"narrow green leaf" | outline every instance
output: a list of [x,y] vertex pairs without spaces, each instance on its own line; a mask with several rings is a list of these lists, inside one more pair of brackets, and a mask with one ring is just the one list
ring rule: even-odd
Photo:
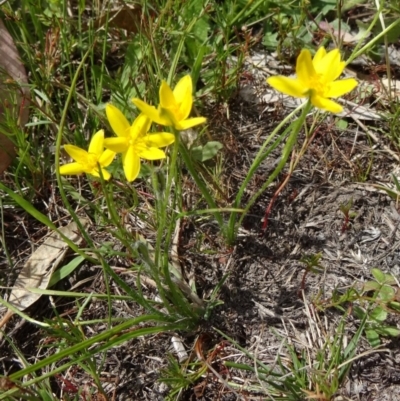
[[10,189],[6,186],[0,182],[0,190],[3,190],[5,192],[27,212],[33,216],[37,220],[51,229],[57,232],[68,245],[72,249],[79,254],[86,257],[85,258],[93,261],[93,259],[80,250],[79,247],[61,232],[58,229],[53,222],[50,221],[48,217],[40,212],[28,201],[21,196]]
[[57,227],[49,220],[47,216],[38,211],[32,204],[21,196],[10,189],[4,185],[5,184],[0,183],[0,189],[7,193],[11,198],[15,201],[27,212],[40,222],[53,230],[57,230]]
[[397,178],[393,173],[392,176],[392,177],[395,184],[397,190],[400,191],[400,184]]
[[205,54],[208,48],[204,45],[198,49],[197,57],[193,65],[191,74],[193,82],[193,87],[196,88],[197,84],[199,78],[203,60]]
[[86,259],[81,256],[77,256],[67,264],[56,270],[53,274],[49,282],[48,288],[49,287],[53,287],[56,283],[70,275],[70,274]]
[[356,315],[358,319],[366,319],[367,314],[366,313],[363,309],[356,305],[354,305],[353,311],[355,315]]

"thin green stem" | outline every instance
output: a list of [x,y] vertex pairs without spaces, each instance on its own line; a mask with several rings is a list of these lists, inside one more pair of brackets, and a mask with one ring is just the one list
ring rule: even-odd
[[248,15],[251,15],[260,5],[260,4],[264,2],[264,0],[259,0],[257,3],[256,1],[253,5],[253,1],[247,1],[246,5],[240,10],[230,22],[230,26],[233,27],[242,16],[247,12]]
[[[350,64],[353,60],[363,54],[377,42],[400,23],[400,19],[398,19],[391,24],[385,29],[377,35],[359,50],[355,50],[358,48],[356,46],[356,48],[346,62],[346,65]],[[379,13],[377,13],[375,17],[367,31],[368,32],[374,26],[376,22],[379,18]]]
[[61,118],[56,138],[55,161],[56,178],[61,197],[64,205],[67,209],[76,223],[86,242],[93,248],[93,243],[91,239],[85,230],[79,218],[76,214],[74,210],[68,200],[64,189],[59,170],[60,164],[60,152],[63,133],[64,128],[72,99],[74,95],[78,79],[81,71],[84,65],[86,60],[92,51],[90,47],[83,57],[73,77]]
[[[215,210],[219,210],[218,207],[203,181],[198,174],[192,162],[192,160],[188,151],[184,144],[181,144],[180,149],[180,153],[184,161],[186,166],[196,183],[210,208]],[[217,212],[213,213],[224,235],[226,234],[226,228],[221,213],[216,211]]]
[[277,166],[266,182],[263,185],[260,190],[255,193],[248,202],[244,210],[244,212],[240,218],[237,227],[236,225],[235,235],[244,218],[252,206],[258,198],[266,189],[278,175],[284,167],[297,141],[298,135],[305,121],[307,114],[311,111],[312,106],[309,100],[305,105],[299,118],[291,125],[292,129],[288,139],[283,149],[281,158]]
[[1,196],[0,199],[0,208],[1,228],[1,236],[0,241],[4,251],[8,264],[11,269],[13,269],[14,265],[14,264],[9,251],[7,245],[5,238],[4,216],[3,200]]
[[[286,134],[287,130],[276,140],[272,144],[266,152],[265,150],[267,146],[276,136],[281,129],[302,109],[304,115],[304,110],[308,108],[308,103],[303,103],[281,121],[278,125],[268,137],[260,149],[251,166],[247,174],[245,179],[240,187],[234,203],[232,206],[235,210],[239,208],[242,200],[243,195],[248,184],[250,182],[260,165],[276,146],[282,141],[282,137]],[[230,216],[227,231],[227,235],[228,243],[233,244],[236,238],[237,226],[236,227],[237,212],[233,212]],[[240,220],[241,221],[249,209],[247,206]],[[253,195],[252,204],[256,200]]]
[[168,246],[171,242],[171,238],[175,228],[177,198],[176,194],[179,184],[178,154],[180,145],[180,133],[174,130],[175,140],[168,165],[169,165],[168,176],[164,191],[159,185],[158,178],[155,173],[152,179],[154,191],[157,195],[157,235],[155,249],[150,257],[149,250],[143,245],[138,248],[139,253],[142,259],[149,267],[151,274],[157,285],[159,295],[165,307],[170,315],[189,317],[192,321],[198,319],[198,314],[190,305],[186,297],[178,287],[172,277],[171,265],[168,260]]

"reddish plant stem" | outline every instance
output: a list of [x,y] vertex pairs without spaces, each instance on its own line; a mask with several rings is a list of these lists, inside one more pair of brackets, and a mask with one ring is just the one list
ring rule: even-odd
[[290,171],[286,176],[277,189],[274,194],[270,201],[268,206],[266,209],[263,223],[262,227],[262,231],[266,230],[268,226],[269,216],[271,212],[273,206],[276,200],[280,193],[285,187],[287,183],[291,176],[292,172]]
[[264,233],[268,226],[268,222],[269,216],[272,210],[272,208],[278,196],[286,186],[290,178],[301,158],[319,131],[319,127],[314,130],[312,134],[306,141],[303,145],[302,148],[295,158],[296,153],[294,148],[292,152],[291,162],[289,167],[289,171],[288,173],[275,192],[265,212],[264,219],[262,227],[262,230]]
[[346,214],[345,217],[341,230],[341,233],[343,233],[349,229],[349,223],[350,219],[349,214]]

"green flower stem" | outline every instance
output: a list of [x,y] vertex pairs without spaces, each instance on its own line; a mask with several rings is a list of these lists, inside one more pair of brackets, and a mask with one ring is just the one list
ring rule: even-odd
[[[178,277],[171,277],[171,267],[168,260],[168,256],[167,252],[162,252],[165,247],[165,243],[170,245],[175,226],[172,222],[175,222],[175,216],[169,216],[168,209],[170,203],[172,212],[173,213],[179,183],[178,170],[178,153],[180,146],[180,135],[178,131],[172,130],[175,136],[175,140],[170,159],[168,177],[164,194],[163,199],[159,199],[160,204],[158,216],[159,216],[156,245],[154,256],[154,275],[159,274],[161,265],[162,274],[169,292],[168,297],[164,287],[160,282],[158,277],[157,283],[159,294],[165,306],[170,310],[171,306],[167,298],[171,296],[176,309],[180,315],[186,316],[195,319],[199,317],[197,312],[193,310],[186,297],[178,287],[174,281],[182,279]],[[175,190],[172,194],[172,186],[175,185]],[[170,199],[172,195],[175,199]]]
[[[201,192],[204,197],[210,208],[215,210],[219,210],[218,207],[204,182],[203,181],[198,174],[193,164],[188,150],[184,144],[181,144],[179,148],[180,149],[180,153],[184,161],[186,166]],[[226,236],[226,229],[224,221],[222,216],[220,212],[216,211],[213,213],[217,221],[224,236]]]
[[84,55],[73,77],[71,84],[62,114],[56,138],[55,157],[55,169],[57,182],[61,197],[64,205],[77,225],[80,232],[90,248],[94,248],[93,242],[83,226],[79,218],[69,202],[66,195],[60,174],[60,152],[64,127],[65,128],[67,116],[71,106],[72,99],[75,93],[76,87],[80,73],[88,57],[93,49],[90,47]]
[[[262,187],[248,202],[237,225],[237,212],[231,213],[228,225],[227,239],[229,244],[233,244],[236,239],[237,231],[242,221],[246,214],[257,199],[277,176],[283,168],[297,139],[299,133],[307,115],[311,108],[311,104],[309,100],[308,102],[302,104],[282,120],[268,137],[259,151],[252,164],[246,177],[239,190],[234,203],[232,207],[236,209],[239,208],[245,190],[248,184],[261,164],[265,159],[282,141],[287,132],[291,130],[287,143],[285,144],[281,158],[276,168],[267,181]],[[275,138],[278,133],[301,109],[302,111],[300,117],[293,123],[265,150],[268,144]]]
[[[170,157],[167,182],[166,185],[164,198],[161,203],[161,206],[159,210],[159,228],[157,234],[157,246],[155,252],[155,261],[157,264],[161,264],[160,254],[163,248],[162,245],[165,241],[165,234],[164,229],[169,225],[167,219],[168,214],[167,211],[170,200],[172,186],[175,180],[176,185],[176,177],[178,158],[179,143],[180,139],[179,133],[173,131],[175,136],[175,140]],[[161,225],[162,229],[159,229]],[[170,284],[168,282],[168,287]]]
[[[350,64],[354,59],[363,54],[369,49],[390,31],[394,28],[400,23],[400,18],[395,21],[383,30],[360,49],[357,48],[362,44],[362,40],[361,39],[353,52],[346,62],[346,65]],[[370,26],[366,32],[366,34],[371,31],[373,27],[376,23],[379,18],[379,14],[378,12],[375,16],[374,20],[371,22]]]
[[308,100],[304,107],[300,116],[291,126],[292,130],[286,143],[283,149],[281,158],[277,166],[273,172],[268,179],[256,194],[251,197],[244,210],[245,210],[243,214],[240,218],[237,227],[241,226],[243,219],[257,199],[266,189],[278,175],[284,167],[297,141],[298,135],[304,123],[308,113],[311,111],[312,107],[310,100]]
[[[95,249],[94,245],[92,240],[84,228],[80,220],[68,200],[62,183],[60,172],[60,152],[63,132],[71,102],[76,89],[76,87],[80,73],[86,61],[92,50],[90,47],[83,57],[78,67],[71,83],[65,106],[62,114],[56,139],[55,163],[56,171],[56,177],[61,197],[64,205],[71,215],[71,216],[76,223],[83,237],[91,249]],[[108,297],[108,321],[109,327],[111,327],[112,321],[112,313],[111,315],[112,307],[109,280],[105,274],[104,279],[106,290]],[[102,257],[99,257],[104,273],[106,263]],[[100,168],[100,175],[104,189],[104,182],[101,170]]]

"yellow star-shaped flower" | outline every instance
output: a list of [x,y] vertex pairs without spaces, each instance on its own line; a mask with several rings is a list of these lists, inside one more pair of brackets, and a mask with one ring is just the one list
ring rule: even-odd
[[131,125],[119,109],[108,103],[106,109],[106,114],[112,129],[117,136],[116,138],[106,138],[104,141],[104,146],[112,151],[122,154],[123,167],[126,178],[130,182],[136,179],[140,171],[140,158],[150,160],[156,160],[166,158],[165,152],[158,148],[167,146],[171,144],[175,141],[175,135],[168,133],[156,133],[148,134],[151,125],[151,121],[145,114],[140,114]]
[[60,175],[75,175],[85,173],[92,175],[96,177],[100,177],[99,169],[101,169],[102,175],[105,180],[109,180],[111,176],[109,172],[103,168],[111,164],[115,156],[115,152],[109,150],[105,150],[103,145],[104,143],[104,131],[100,129],[92,138],[90,142],[88,151],[80,148],[74,145],[65,145],[64,148],[74,161],[73,163],[70,163],[60,166]]
[[297,59],[296,68],[296,78],[290,78],[283,76],[276,76],[268,78],[267,81],[273,88],[285,94],[298,98],[309,97],[312,104],[316,107],[334,113],[339,113],[344,109],[341,105],[330,99],[342,96],[354,89],[357,85],[357,81],[352,78],[337,80],[344,70],[345,62],[341,61],[341,57],[338,48],[327,53],[324,47],[320,47],[312,60],[309,50],[303,49]]
[[188,118],[193,105],[192,88],[192,80],[190,75],[186,75],[178,82],[173,91],[165,81],[162,81],[159,93],[160,104],[157,109],[153,106],[149,105],[143,101],[137,98],[132,99],[132,101],[141,112],[148,116],[153,122],[166,126],[172,126],[177,130],[185,130],[205,122],[207,120],[204,117]]

